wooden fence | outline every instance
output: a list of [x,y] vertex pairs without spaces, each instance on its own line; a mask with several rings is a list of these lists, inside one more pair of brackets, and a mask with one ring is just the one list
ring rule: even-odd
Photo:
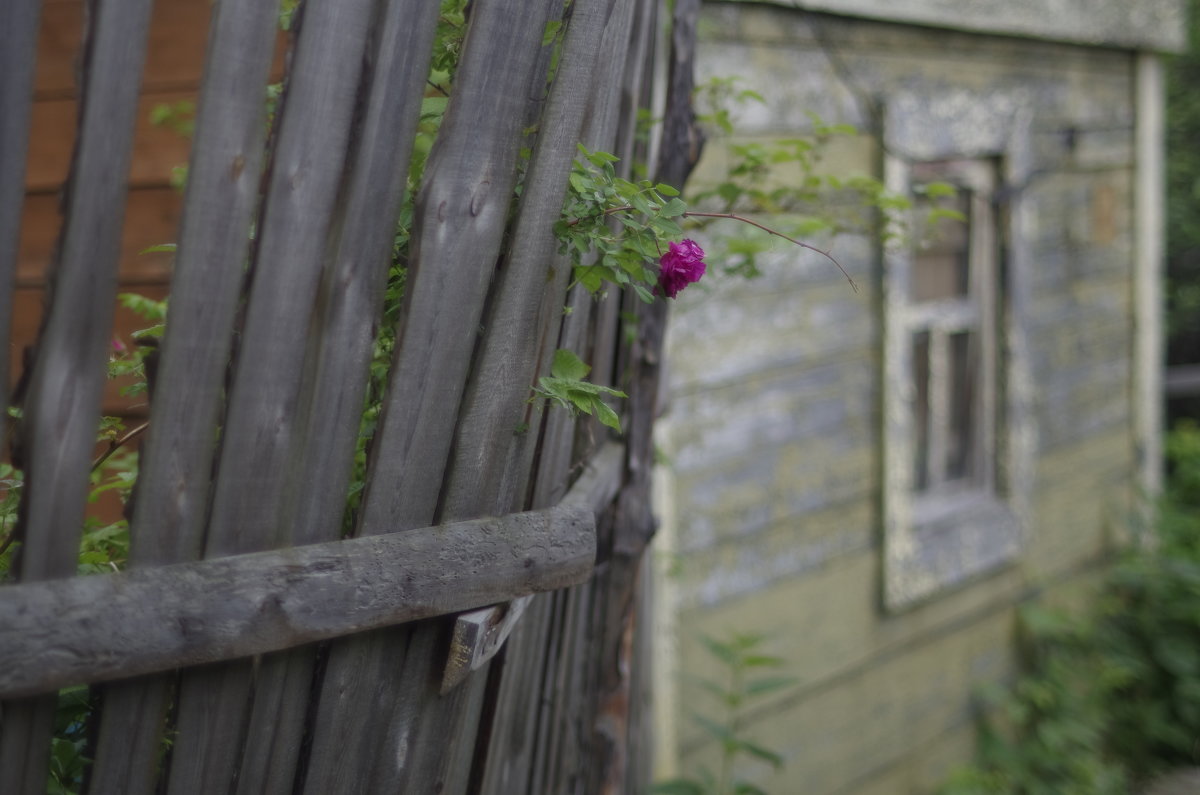
[[[631,664],[647,635],[636,619],[639,563],[652,530],[648,481],[663,310],[615,294],[601,301],[574,289],[553,233],[578,142],[618,154],[624,163],[653,158],[636,125],[662,71],[659,3],[640,0],[473,0],[444,117],[415,198],[405,294],[385,393],[351,537],[341,536],[372,353],[440,13],[432,0],[305,0],[287,40],[285,89],[269,125],[264,97],[275,52],[279,8],[259,0],[220,0],[214,5],[170,290],[170,315],[159,355],[130,521],[129,568],[117,573],[75,576],[112,325],[130,156],[151,0],[92,0],[84,32],[76,138],[42,329],[24,368],[13,448],[25,476],[11,582],[0,586],[0,793],[44,793],[59,688],[93,684],[83,791],[97,793],[637,792],[647,779],[643,669]],[[0,326],[9,328],[40,0],[6,0],[0,8]],[[570,348],[592,363],[592,380],[625,388],[624,436],[607,442],[600,427],[529,400],[555,349]],[[687,53],[683,47],[672,62],[666,129],[677,138],[687,125]],[[696,152],[672,150],[658,173],[678,183]],[[640,318],[634,339],[622,332],[621,312]]]

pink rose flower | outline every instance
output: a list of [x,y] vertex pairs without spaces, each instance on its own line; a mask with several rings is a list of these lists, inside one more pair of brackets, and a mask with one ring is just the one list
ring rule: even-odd
[[689,284],[696,282],[705,274],[706,265],[703,261],[704,251],[692,240],[686,239],[678,243],[671,243],[668,250],[660,259],[660,270],[657,290],[673,300],[681,290]]

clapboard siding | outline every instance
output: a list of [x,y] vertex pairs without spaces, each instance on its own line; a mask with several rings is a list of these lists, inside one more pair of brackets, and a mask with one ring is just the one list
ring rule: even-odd
[[[787,756],[787,767],[774,775],[763,765],[745,769],[765,790],[808,793],[927,792],[970,752],[972,687],[1006,680],[1013,670],[1016,606],[1034,597],[1057,601],[1087,590],[1129,521],[1140,470],[1135,445],[1134,295],[1135,60],[1131,51],[966,33],[741,3],[711,3],[701,19],[701,72],[715,77],[737,75],[767,98],[739,115],[733,140],[711,140],[695,179],[712,182],[729,163],[728,146],[790,137],[810,129],[804,112],[859,126],[860,135],[832,150],[830,171],[879,175],[879,130],[871,108],[916,96],[966,110],[1008,102],[1030,115],[1030,177],[1006,188],[1027,203],[1030,223],[1013,227],[1029,255],[1007,266],[1021,269],[1029,292],[1011,297],[1006,324],[1022,323],[1023,349],[1007,355],[1025,358],[1035,439],[1028,472],[1031,482],[1029,513],[1019,553],[1009,564],[955,585],[907,611],[889,612],[880,604],[886,545],[882,543],[882,338],[879,258],[866,239],[848,235],[832,240],[834,252],[860,284],[856,296],[827,264],[779,245],[761,259],[762,278],[715,285],[711,294],[680,297],[669,346],[673,401],[663,445],[670,470],[674,575],[665,586],[678,613],[680,648],[669,685],[681,693],[665,767],[693,771],[715,753],[690,720],[693,676],[718,672],[696,636],[762,633],[799,683],[753,707],[747,723],[752,736]],[[929,138],[950,135],[942,125],[891,114],[890,121],[926,130]],[[923,140],[909,150],[896,149],[887,155],[919,162]],[[1004,154],[965,145],[961,157]]]

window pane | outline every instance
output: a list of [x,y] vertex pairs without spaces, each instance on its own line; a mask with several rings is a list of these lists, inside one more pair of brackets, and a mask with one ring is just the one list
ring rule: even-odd
[[914,389],[913,406],[914,437],[913,486],[914,491],[923,491],[929,487],[929,362],[930,332],[922,331],[914,334],[912,340],[912,373]]
[[949,410],[946,455],[946,477],[948,481],[972,478],[974,474],[974,463],[977,453],[975,406],[977,389],[978,365],[977,334],[969,331],[950,334],[950,369],[947,386],[949,390],[948,403]]
[[920,198],[915,202],[915,211],[919,220],[917,244],[914,254],[910,293],[911,300],[918,302],[967,296],[969,289],[969,222],[960,218],[941,216],[929,223],[925,223],[934,207],[962,213],[962,217],[969,218],[970,191],[960,187],[955,197],[934,202]]

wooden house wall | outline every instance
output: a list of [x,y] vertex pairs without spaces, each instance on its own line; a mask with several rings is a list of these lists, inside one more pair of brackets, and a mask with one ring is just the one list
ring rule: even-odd
[[[806,132],[808,110],[864,131],[829,148],[830,171],[881,175],[870,106],[905,90],[981,95],[1023,92],[1032,113],[1032,177],[1022,187],[1031,208],[1028,328],[1036,437],[1031,519],[1019,559],[900,613],[882,608],[881,428],[882,326],[878,254],[870,239],[848,235],[826,241],[860,285],[856,295],[830,263],[782,243],[763,258],[763,277],[719,280],[678,300],[669,333],[670,411],[660,437],[664,454],[662,615],[674,616],[677,647],[665,655],[662,773],[694,771],[716,754],[690,714],[715,708],[694,687],[694,677],[717,670],[698,642],[699,634],[761,633],[797,679],[794,686],[750,708],[749,735],[786,758],[782,771],[747,762],[744,772],[770,792],[891,794],[931,792],[951,766],[968,761],[973,747],[973,689],[1012,676],[1015,607],[1032,598],[1069,602],[1087,591],[1127,526],[1139,465],[1134,442],[1134,312],[1135,54],[1125,51],[867,22],[762,6],[709,4],[700,27],[699,80],[737,75],[767,101],[738,112],[736,141],[773,140]],[[714,179],[728,161],[725,140],[711,141],[695,180]]]

